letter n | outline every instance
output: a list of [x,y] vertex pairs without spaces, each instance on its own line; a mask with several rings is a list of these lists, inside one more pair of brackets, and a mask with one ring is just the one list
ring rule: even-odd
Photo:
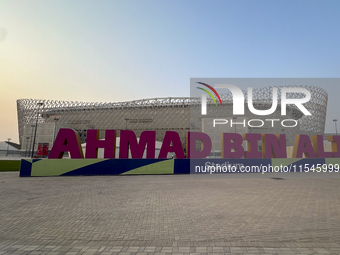
[[262,134],[261,140],[262,142],[262,157],[265,158],[287,158],[286,140],[286,136],[283,134],[277,134],[279,135],[271,134]]
[[139,145],[137,139],[137,138],[134,132],[130,130],[121,130],[120,133],[120,139],[119,158],[128,158],[129,148],[130,148],[132,158],[143,158],[143,155],[146,148],[146,158],[151,159],[155,158],[156,131],[143,131],[140,136],[139,143]]

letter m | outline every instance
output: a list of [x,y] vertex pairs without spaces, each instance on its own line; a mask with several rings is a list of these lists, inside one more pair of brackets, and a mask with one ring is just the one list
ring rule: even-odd
[[130,130],[121,130],[120,133],[120,139],[119,158],[128,158],[129,154],[129,147],[130,149],[132,158],[143,158],[143,155],[146,148],[146,158],[155,158],[156,131],[143,131],[140,136],[139,142],[138,144],[137,138],[134,132]]

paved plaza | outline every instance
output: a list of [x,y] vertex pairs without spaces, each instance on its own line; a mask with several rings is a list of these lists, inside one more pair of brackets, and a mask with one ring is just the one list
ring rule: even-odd
[[49,254],[53,255],[66,254],[72,255],[109,254],[250,254],[340,254],[340,178],[311,178],[293,173],[275,177],[268,175],[247,174],[247,178],[238,178],[237,174],[222,178],[205,178],[200,176],[180,175],[148,176],[116,176],[19,178],[17,172],[2,172],[0,176],[0,254]]

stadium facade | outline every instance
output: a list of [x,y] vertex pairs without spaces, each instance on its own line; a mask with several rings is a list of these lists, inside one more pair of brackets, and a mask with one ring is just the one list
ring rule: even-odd
[[[249,111],[245,100],[245,115],[236,117],[232,113],[232,93],[221,94],[223,105],[215,106],[212,101],[208,101],[208,115],[201,115],[201,99],[196,97],[161,98],[147,99],[115,103],[102,103],[28,99],[18,99],[17,103],[19,138],[22,150],[28,150],[32,145],[36,119],[38,122],[35,149],[38,143],[48,143],[51,149],[56,134],[60,128],[72,128],[79,133],[81,142],[86,142],[86,129],[96,129],[103,131],[108,129],[121,130],[128,129],[134,131],[138,138],[144,130],[156,130],[156,139],[161,142],[166,131],[176,131],[179,135],[184,146],[187,131],[201,131],[209,134],[213,142],[213,151],[219,151],[221,147],[220,140],[220,134],[224,132],[249,133],[286,134],[287,140],[287,145],[292,145],[296,134],[319,135],[324,135],[328,95],[326,91],[318,87],[301,85],[296,87],[307,88],[311,93],[311,100],[303,105],[312,115],[307,117],[294,105],[287,106],[287,116],[281,116],[280,101],[275,112],[268,116],[255,116]],[[272,87],[253,88],[253,105],[257,110],[268,109],[272,106]],[[232,126],[226,125],[220,125],[213,129],[211,123],[214,118],[230,119],[239,122],[245,122],[251,119],[263,120],[265,124],[260,127],[256,127],[237,125]],[[281,120],[286,119],[294,119],[299,124],[291,128],[284,128],[278,123],[273,127],[271,122],[265,121],[269,119]],[[289,93],[287,98],[302,98],[306,96],[301,93]],[[100,138],[104,138],[104,132],[100,132]],[[280,98],[280,88],[278,98]]]

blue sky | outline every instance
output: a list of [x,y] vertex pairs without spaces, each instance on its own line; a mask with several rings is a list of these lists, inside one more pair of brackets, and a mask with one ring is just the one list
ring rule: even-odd
[[[157,0],[133,1],[129,0],[113,1],[89,1],[55,0],[47,1],[1,0],[0,5],[0,95],[1,127],[0,140],[5,140],[9,137],[18,142],[16,108],[16,98],[36,98],[81,101],[109,101],[113,102],[145,98],[189,96],[190,77],[209,77],[213,78],[226,77],[309,77],[339,77],[340,63],[340,35],[339,31],[340,17],[340,1],[260,1],[256,0],[240,1],[165,1]],[[333,118],[339,118],[337,109],[339,105],[337,95],[340,91],[339,87],[323,87],[329,94],[328,120],[325,131],[334,132]]]

